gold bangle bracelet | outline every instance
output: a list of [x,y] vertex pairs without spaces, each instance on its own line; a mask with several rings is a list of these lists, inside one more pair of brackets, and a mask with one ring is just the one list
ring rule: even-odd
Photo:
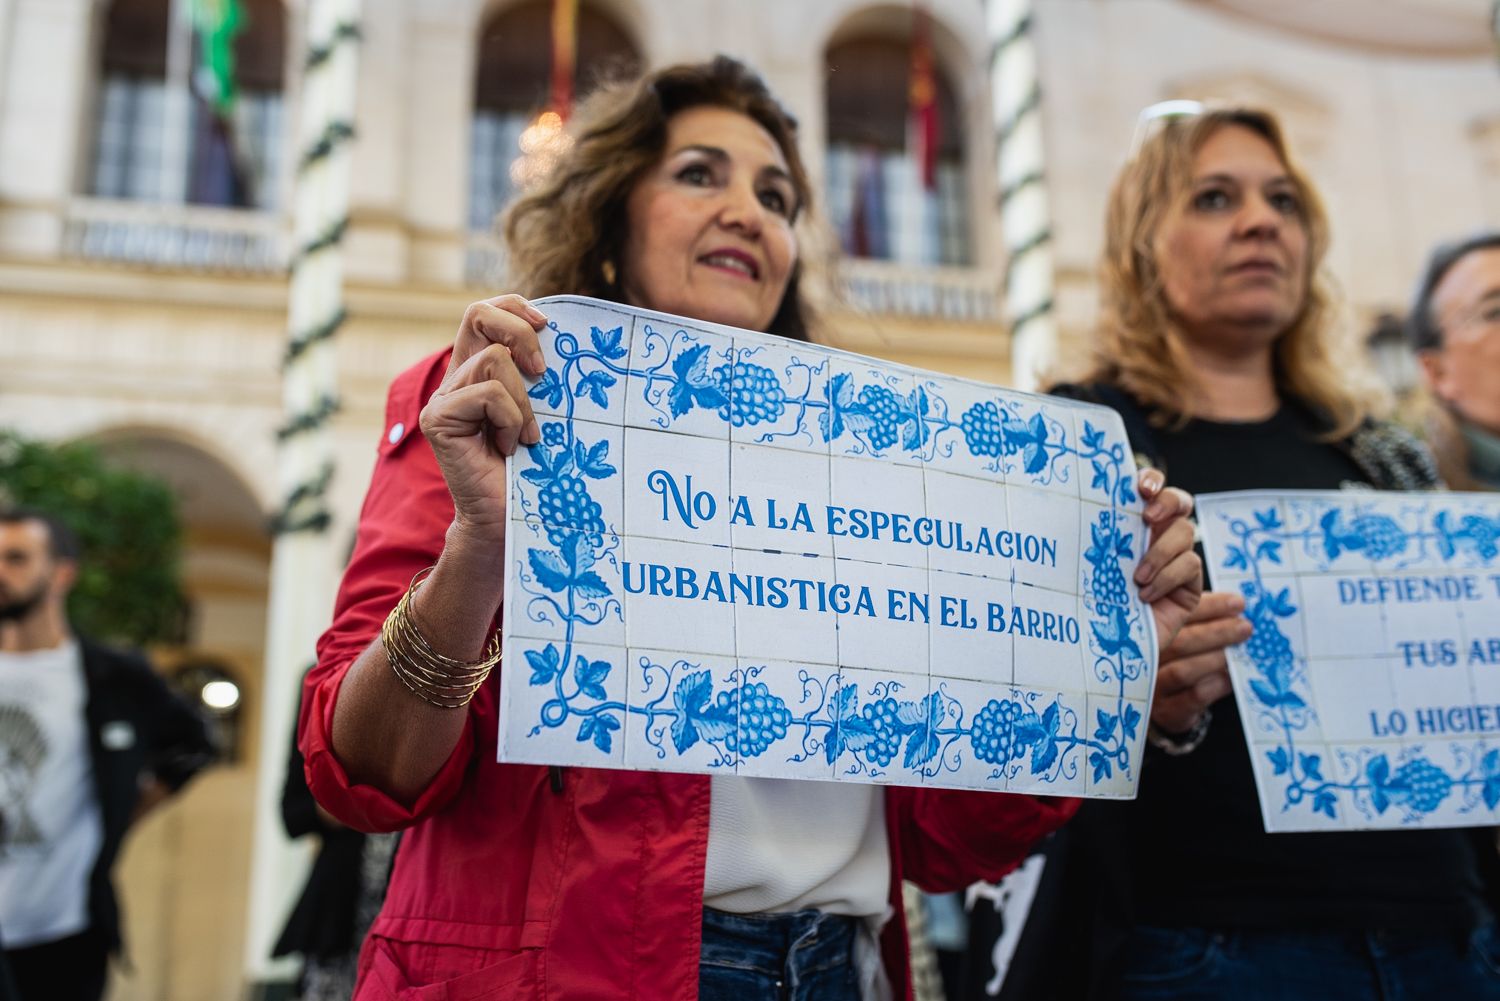
[[500,632],[493,634],[487,644],[483,659],[473,662],[456,660],[437,652],[412,622],[411,605],[413,597],[433,568],[429,568],[417,574],[397,605],[387,617],[382,627],[382,640],[388,660],[394,673],[413,694],[430,704],[442,708],[462,708],[467,706],[501,658],[502,646]]

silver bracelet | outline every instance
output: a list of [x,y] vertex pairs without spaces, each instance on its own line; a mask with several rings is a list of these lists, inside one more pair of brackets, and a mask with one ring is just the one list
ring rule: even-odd
[[1159,728],[1153,723],[1148,726],[1147,739],[1149,744],[1172,756],[1180,756],[1188,754],[1196,750],[1206,737],[1212,720],[1211,709],[1205,708],[1190,728],[1183,734],[1169,734]]

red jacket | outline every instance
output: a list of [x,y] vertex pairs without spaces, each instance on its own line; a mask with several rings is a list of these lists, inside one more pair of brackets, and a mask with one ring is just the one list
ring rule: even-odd
[[[345,670],[370,642],[416,572],[436,561],[452,516],[452,503],[431,451],[418,429],[419,412],[447,370],[447,351],[431,356],[398,377],[391,389],[377,464],[361,516],[357,545],[339,592],[332,626],[318,642],[318,663],[306,680],[299,732],[309,786],[321,804],[346,824],[367,831],[405,830],[384,907],[362,949],[357,1000],[477,1001],[492,998],[617,999],[691,999],[697,996],[701,914],[710,804],[710,777],[570,767],[557,789],[545,767],[496,763],[497,688],[488,683],[471,704],[466,727],[449,761],[416,803],[407,808],[371,786],[351,784],[330,746],[334,707]],[[904,878],[935,892],[958,889],[978,879],[996,879],[1019,863],[1033,844],[1072,815],[1077,801],[888,786],[885,791],[894,918],[881,938],[886,969],[899,996],[911,997],[900,887]]]

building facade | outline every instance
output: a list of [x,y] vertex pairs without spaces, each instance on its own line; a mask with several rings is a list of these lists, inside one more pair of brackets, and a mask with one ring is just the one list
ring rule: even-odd
[[[155,652],[163,670],[212,662],[242,688],[237,755],[144,825],[126,852],[122,874],[134,973],[118,982],[115,998],[233,998],[274,970],[262,960],[277,908],[246,909],[255,814],[257,775],[282,773],[288,740],[259,738],[264,706],[296,694],[262,689],[278,427],[283,423],[278,376],[286,338],[288,221],[305,10],[301,0],[246,0],[248,26],[237,42],[240,90],[232,131],[239,170],[224,174],[221,141],[192,92],[193,43],[182,0],[0,0],[0,424],[46,439],[94,441],[117,459],[166,476],[181,496],[189,532],[185,571],[194,614],[180,644]],[[1226,0],[1036,0],[1032,29],[1041,79],[1061,361],[1072,368],[1086,355],[1106,193],[1144,106],[1174,96],[1243,101],[1275,109],[1328,200],[1335,234],[1331,265],[1348,298],[1351,335],[1402,306],[1428,244],[1500,220],[1500,88],[1483,0],[1389,0],[1375,17],[1357,0],[1305,5]],[[757,66],[798,118],[823,217],[803,238],[823,269],[824,339],[849,349],[1001,383],[1010,380],[1010,346],[1000,307],[1005,266],[996,183],[989,42],[981,0],[928,0],[940,130],[935,188],[923,193],[906,152],[906,73],[913,27],[911,4],[828,0],[581,0],[578,40],[579,88],[607,69],[700,59],[721,50]],[[519,143],[546,99],[548,3],[537,0],[365,0],[346,264],[349,319],[337,337],[343,407],[332,423],[338,456],[331,549],[346,551],[382,427],[384,388],[397,371],[448,342],[468,301],[508,290],[492,219],[524,175]]]

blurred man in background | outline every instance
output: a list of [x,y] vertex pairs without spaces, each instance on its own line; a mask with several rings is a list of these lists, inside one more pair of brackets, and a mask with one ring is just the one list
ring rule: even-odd
[[1420,362],[1423,379],[1433,403],[1428,421],[1428,434],[1446,484],[1457,490],[1500,490],[1500,231],[1490,231],[1437,248],[1430,257],[1408,320],[1409,337]]
[[109,875],[127,829],[140,816],[176,791],[214,756],[203,720],[172,692],[142,658],[102,647],[72,633],[65,602],[78,573],[79,548],[72,532],[41,511],[0,510],[0,941],[22,998],[28,1001],[96,1001],[105,989],[108,956],[120,947],[120,914]]

